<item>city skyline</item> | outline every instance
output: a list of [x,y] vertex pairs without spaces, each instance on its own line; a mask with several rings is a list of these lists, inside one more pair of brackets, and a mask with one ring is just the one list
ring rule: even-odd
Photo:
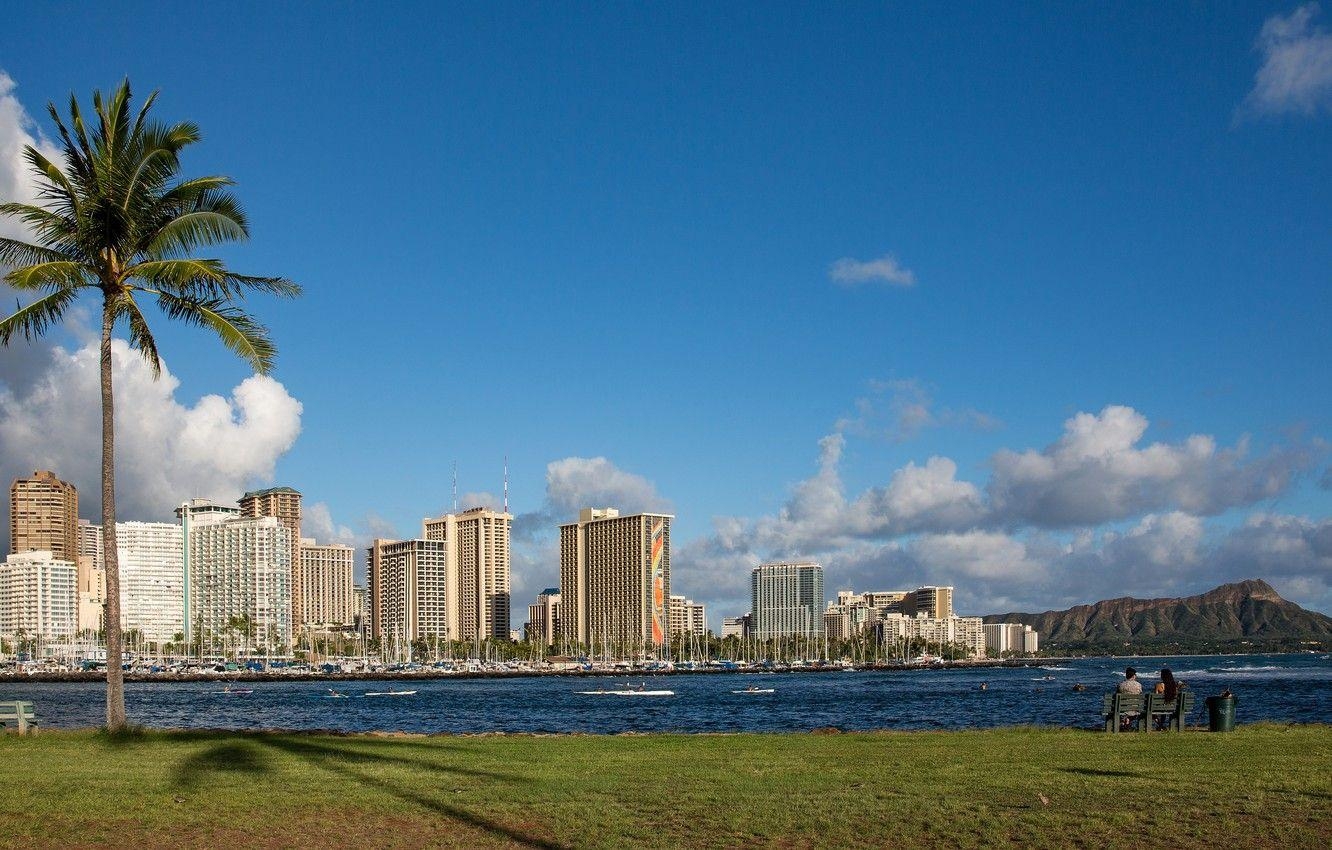
[[[649,11],[518,9],[510,20],[408,5],[366,17],[336,12],[311,21],[292,9],[190,10],[192,21],[252,34],[227,47],[236,76],[223,91],[204,69],[221,61],[210,44],[163,80],[160,54],[139,58],[103,44],[163,43],[181,20],[168,10],[132,32],[107,9],[80,10],[93,25],[58,44],[29,7],[11,10],[26,39],[0,53],[0,197],[25,196],[18,149],[52,139],[43,104],[130,76],[139,92],[162,88],[161,115],[199,122],[205,137],[186,172],[233,174],[252,215],[254,238],[227,258],[305,283],[306,297],[270,313],[282,356],[274,378],[252,377],[191,329],[162,328],[167,370],[156,384],[137,360],[117,362],[122,399],[120,520],[165,521],[179,502],[292,483],[308,494],[301,533],[364,550],[371,538],[411,539],[420,516],[447,513],[457,461],[464,507],[500,507],[505,466],[512,476],[512,600],[518,611],[557,579],[556,527],[589,506],[674,514],[671,592],[707,602],[712,626],[746,608],[749,569],[773,559],[814,559],[828,568],[829,588],[957,585],[959,611],[1049,610],[1115,596],[1183,596],[1225,581],[1261,576],[1302,606],[1332,612],[1331,402],[1323,391],[1332,239],[1324,224],[1332,199],[1332,103],[1330,11],[1314,4],[1264,3],[1238,8],[1123,7],[1004,15],[999,9],[955,9],[945,23],[921,9],[795,6],[767,18],[687,5]],[[81,514],[97,518],[95,356],[78,319],[48,341],[0,351],[0,479],[50,468],[79,487]],[[364,195],[384,214],[382,227],[342,218],[339,189]],[[381,386],[415,388],[412,416],[376,418]],[[414,169],[415,186],[384,167],[383,148]],[[1276,70],[1311,56],[1310,75],[1283,78]],[[381,470],[406,470],[388,488]]]

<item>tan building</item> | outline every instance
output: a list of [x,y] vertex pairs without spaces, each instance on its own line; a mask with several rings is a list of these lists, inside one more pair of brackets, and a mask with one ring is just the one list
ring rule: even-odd
[[[287,563],[294,565],[300,564],[299,551],[301,532],[301,492],[289,487],[277,487],[245,493],[239,501],[241,516],[247,519],[274,517],[289,533],[290,551]],[[293,568],[290,585],[291,599],[291,635],[299,635],[302,625],[301,616],[303,596],[298,569]]]
[[952,599],[954,587],[950,586],[925,586],[917,589],[904,600],[903,613],[914,616],[924,616],[935,619],[948,619],[954,616]]
[[103,555],[103,528],[84,519],[79,519],[77,527],[78,541],[78,631],[83,632],[99,632],[103,629],[105,620],[106,582]]
[[669,645],[670,635],[668,604],[670,589],[670,515],[650,513],[621,516],[614,508],[581,509],[578,521],[560,526],[561,600],[560,619],[562,635],[587,645],[608,646],[614,651],[637,652],[646,644]]
[[368,551],[368,590],[371,612],[371,635],[381,641],[384,651],[393,657],[406,657],[410,643],[418,638],[443,639],[449,635],[449,613],[447,544],[441,541],[414,540],[398,541],[376,539]]
[[528,606],[527,641],[548,647],[554,644],[557,637],[560,633],[558,615],[560,599],[559,588],[547,588],[539,594],[535,603]]
[[705,606],[683,596],[673,595],[670,599],[670,634],[685,636],[692,634],[702,638],[706,635]]
[[74,485],[60,480],[52,471],[39,470],[34,472],[32,477],[15,479],[11,485],[10,516],[10,552],[17,554],[32,551],[48,551],[54,561],[77,563],[79,550],[78,519],[78,494]]
[[300,541],[299,583],[303,589],[301,621],[311,627],[321,627],[327,630],[354,625],[360,612],[356,607],[353,589],[353,576],[355,551],[352,547],[340,544],[316,545],[315,539],[305,538]]
[[447,543],[448,597],[452,605],[448,637],[453,640],[510,639],[510,535],[513,515],[480,507],[460,512],[423,520],[422,539]]

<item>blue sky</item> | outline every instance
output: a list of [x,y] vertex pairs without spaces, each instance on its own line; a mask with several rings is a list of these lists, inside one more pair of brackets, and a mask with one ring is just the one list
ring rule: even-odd
[[[650,5],[229,4],[224,7],[4,3],[9,32],[0,62],[33,139],[49,133],[43,106],[130,78],[140,93],[160,88],[159,116],[199,122],[206,138],[185,160],[186,173],[229,173],[251,216],[253,241],[224,253],[238,270],[290,276],[307,288],[300,301],[257,305],[281,346],[274,396],[299,401],[298,438],[288,403],[263,448],[234,468],[191,479],[186,457],[144,450],[141,461],[184,469],[132,484],[131,506],[164,516],[184,496],[153,480],[222,489],[279,481],[327,507],[330,537],[412,532],[421,517],[447,508],[455,459],[463,492],[497,494],[507,454],[512,508],[535,530],[566,519],[573,503],[596,497],[675,511],[675,586],[722,614],[742,613],[745,566],[774,555],[817,557],[828,565],[828,587],[951,582],[971,612],[1058,607],[1107,595],[1183,595],[1235,578],[1265,575],[1289,598],[1332,611],[1332,538],[1323,441],[1332,429],[1326,374],[1332,294],[1332,11],[1295,4],[960,5]],[[177,384],[164,399],[196,425],[201,396],[231,398],[248,373],[217,344],[193,330],[159,324],[158,337]],[[1067,421],[1085,412],[1106,432],[1144,420],[1142,435],[1099,449],[1110,484],[1076,463],[1045,471],[1043,495],[1015,485],[995,453],[1055,455]],[[47,354],[10,351],[5,474],[43,463],[92,470],[75,436],[46,458],[15,436],[41,406],[28,385]],[[963,503],[944,520],[903,522],[901,503],[856,499],[942,457],[981,495],[932,480]],[[554,552],[537,532],[515,565],[516,605],[555,580]],[[1061,511],[1075,484],[1100,493],[1121,485],[1133,492],[1100,511]],[[821,518],[801,498],[819,480],[845,495],[846,510]],[[1211,436],[1217,453],[1179,471],[1193,435]],[[832,486],[819,447],[829,434],[840,439]],[[75,327],[61,350],[72,355],[82,343]]]

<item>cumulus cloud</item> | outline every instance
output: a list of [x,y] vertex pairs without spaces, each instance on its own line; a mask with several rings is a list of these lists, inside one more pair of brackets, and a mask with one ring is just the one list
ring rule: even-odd
[[[725,613],[741,613],[748,608],[747,579],[751,567],[774,558],[813,558],[827,567],[829,588],[883,589],[933,583],[957,585],[960,608],[977,613],[1068,605],[1121,594],[1166,595],[1200,590],[1209,582],[1260,574],[1209,544],[1203,517],[1281,496],[1326,453],[1321,442],[1289,443],[1254,457],[1247,440],[1222,449],[1210,435],[1191,435],[1178,442],[1142,444],[1149,422],[1129,407],[1110,406],[1097,413],[1081,413],[1066,421],[1062,437],[1043,449],[1001,450],[991,458],[991,476],[984,486],[959,478],[955,461],[937,456],[897,468],[886,483],[849,496],[840,471],[846,436],[838,431],[820,440],[816,473],[794,485],[786,502],[771,516],[714,518],[712,533],[677,548],[672,584],[694,594],[711,589]],[[1137,520],[1131,527],[1112,527],[1126,520]]]
[[[8,74],[0,69],[0,200],[33,203],[37,201],[37,188],[29,166],[23,158],[23,150],[29,146],[35,147],[53,161],[61,162],[58,149],[40,133],[35,123],[15,94],[18,85]],[[0,236],[26,239],[28,235],[16,220],[0,217]]]
[[840,418],[835,425],[836,431],[853,435],[886,440],[897,443],[906,442],[927,429],[949,427],[990,431],[1002,427],[1002,422],[996,417],[970,408],[954,409],[936,405],[931,390],[916,379],[871,380],[868,393],[855,401],[855,414]]
[[511,587],[516,613],[513,622],[522,623],[527,602],[543,589],[559,583],[557,525],[577,520],[579,509],[590,507],[615,507],[624,515],[639,512],[673,512],[671,502],[658,493],[655,485],[645,477],[622,469],[605,457],[568,457],[548,463],[543,503],[539,509],[516,515],[514,522],[511,549]]
[[1233,507],[1251,504],[1283,494],[1299,474],[1307,471],[1322,452],[1320,445],[1290,445],[1252,459],[1247,438],[1230,448],[1218,448],[1213,436],[1193,434],[1180,443],[1139,446],[1149,425],[1147,418],[1131,408],[1112,404],[1098,414],[1080,413],[1065,422],[1063,437],[1043,450],[1000,451],[991,460],[993,471],[987,490],[996,521],[1053,528],[1096,524],[1174,508],[1201,515],[1215,515]]
[[[206,395],[191,403],[178,399],[179,381],[164,367],[160,380],[154,380],[147,364],[121,340],[112,341],[117,420],[117,513],[123,519],[170,520],[175,505],[194,495],[232,501],[252,485],[271,481],[277,460],[293,445],[300,431],[301,404],[271,377],[251,376],[232,389],[229,396]],[[95,519],[100,516],[100,418],[98,348],[91,342],[74,351],[55,346],[39,375],[22,391],[0,385],[0,476],[6,480],[45,467],[79,487],[81,515]]]
[[1307,116],[1332,109],[1332,33],[1313,23],[1320,11],[1318,3],[1307,3],[1284,15],[1274,15],[1265,22],[1256,41],[1255,49],[1262,55],[1262,63],[1255,76],[1253,88],[1237,111],[1236,118],[1292,113]]
[[881,283],[895,286],[908,287],[916,285],[916,276],[913,271],[901,265],[895,255],[889,254],[878,258],[864,261],[848,257],[840,258],[832,264],[829,270],[829,276],[835,283],[847,287],[852,287],[868,283]]

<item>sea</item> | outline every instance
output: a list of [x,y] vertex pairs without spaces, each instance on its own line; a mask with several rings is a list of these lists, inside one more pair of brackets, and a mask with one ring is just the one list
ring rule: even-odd
[[[464,734],[495,733],[652,733],[796,732],[832,728],[843,730],[956,730],[1022,725],[1100,729],[1102,696],[1122,681],[1124,666],[1134,666],[1147,689],[1156,682],[1161,667],[1167,667],[1198,696],[1187,725],[1207,724],[1204,698],[1228,690],[1236,696],[1236,722],[1332,723],[1332,662],[1328,655],[1304,654],[1075,659],[1022,668],[924,669],[889,671],[754,673],[612,677],[535,676],[514,678],[357,681],[171,682],[127,683],[126,702],[131,724],[162,728],[263,729]],[[47,728],[88,728],[102,725],[105,686],[95,682],[41,683],[0,678],[0,701],[29,700]],[[635,695],[596,692],[640,689],[671,694]],[[375,696],[395,689],[416,691],[410,696]]]

